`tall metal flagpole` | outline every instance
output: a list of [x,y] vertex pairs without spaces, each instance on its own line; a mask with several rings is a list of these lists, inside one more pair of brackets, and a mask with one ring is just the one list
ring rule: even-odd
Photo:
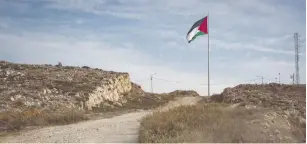
[[209,45],[209,13],[208,11],[207,20],[207,27],[208,31],[207,29],[208,35],[208,96],[210,96],[210,59],[209,55],[210,57],[209,52],[210,52]]

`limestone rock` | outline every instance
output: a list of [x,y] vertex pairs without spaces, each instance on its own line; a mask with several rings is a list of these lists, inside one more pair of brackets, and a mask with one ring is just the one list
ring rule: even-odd
[[259,85],[247,84],[243,84],[236,86],[232,88],[227,88],[219,95],[212,97],[211,101],[217,101],[217,96],[219,102],[234,104],[239,104],[244,105],[247,109],[261,107],[268,108],[272,108],[277,111],[285,117],[292,118],[297,118],[298,123],[302,123],[306,121],[305,119],[306,115],[306,84],[297,85],[293,85],[279,84],[272,83],[272,84]]
[[110,71],[104,71],[100,69],[93,69],[88,67],[84,68],[75,67],[58,65],[59,66],[45,65],[17,64],[4,61],[0,61],[0,86],[1,90],[0,95],[0,101],[6,108],[10,107],[12,102],[21,99],[24,101],[25,106],[32,106],[39,107],[43,105],[46,107],[53,106],[51,107],[60,106],[71,107],[90,110],[94,107],[99,106],[104,103],[113,103],[114,105],[121,106],[126,93],[131,93],[132,85],[129,75],[127,73],[123,73]]

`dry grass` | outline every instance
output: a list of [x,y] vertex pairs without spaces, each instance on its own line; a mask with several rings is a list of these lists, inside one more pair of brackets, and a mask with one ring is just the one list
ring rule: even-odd
[[74,123],[79,121],[86,120],[88,119],[83,111],[81,111],[70,109],[61,109],[61,111],[53,111],[45,109],[41,110],[36,108],[28,108],[22,111],[4,111],[0,113],[0,131],[6,131],[19,130],[27,126],[39,126],[56,125],[60,125]]
[[141,123],[139,142],[146,143],[171,143],[175,142],[186,143],[191,143],[195,142],[202,143],[220,143],[229,142],[233,143],[244,142],[283,142],[273,138],[267,133],[263,133],[263,130],[259,124],[250,124],[251,121],[261,117],[260,114],[261,110],[251,109],[245,109],[244,107],[230,108],[225,104],[218,104],[214,103],[208,104],[200,103],[195,106],[183,106],[163,112],[156,112],[144,118]]
[[174,99],[179,96],[173,95],[167,95],[159,94],[161,95],[155,94],[146,94],[146,96],[142,96],[134,95],[127,99],[127,103],[124,104],[122,108],[127,109],[142,109],[146,110],[155,108],[166,104],[170,101],[174,100]]
[[[236,124],[240,124],[240,119],[234,118],[239,121],[234,121],[229,114],[229,112],[236,113],[238,114],[243,112],[237,111],[231,111],[227,112],[223,110],[224,106],[217,104],[203,105],[199,105],[195,106],[183,106],[164,112],[156,112],[152,115],[147,117],[141,122],[141,126],[139,140],[141,142],[163,143],[182,142],[240,142],[241,138],[237,131],[245,130],[242,128],[238,129],[234,129]],[[224,139],[220,139],[222,135],[224,135]]]
[[304,121],[300,120],[300,118],[296,116],[291,116],[290,118],[289,116],[289,121],[292,127],[291,128],[293,135],[300,141],[305,143],[306,141],[306,121]]

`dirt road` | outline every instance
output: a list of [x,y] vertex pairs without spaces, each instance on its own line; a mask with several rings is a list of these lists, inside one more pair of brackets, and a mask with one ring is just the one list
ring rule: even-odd
[[[4,143],[8,142],[21,143],[75,143],[79,142],[84,143],[102,143],[106,142],[111,143],[133,143],[138,142],[139,120],[148,114],[149,114],[153,111],[141,111],[125,114],[107,119],[93,120],[62,126],[47,127],[45,128],[32,130],[15,135],[7,136],[0,139],[0,142]],[[158,110],[166,110],[177,106],[194,104],[202,98],[199,97],[183,97],[171,102]]]

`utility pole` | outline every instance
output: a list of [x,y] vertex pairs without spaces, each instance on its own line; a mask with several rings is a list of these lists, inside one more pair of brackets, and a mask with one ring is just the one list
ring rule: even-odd
[[263,81],[264,77],[262,76],[256,76],[259,77],[262,79],[262,84],[263,86]]
[[153,75],[156,75],[156,73],[150,75],[151,85],[151,93],[153,93]]
[[278,73],[278,82],[280,85],[280,73]]
[[294,84],[294,72],[291,76],[290,74],[290,79],[292,80],[292,84]]

